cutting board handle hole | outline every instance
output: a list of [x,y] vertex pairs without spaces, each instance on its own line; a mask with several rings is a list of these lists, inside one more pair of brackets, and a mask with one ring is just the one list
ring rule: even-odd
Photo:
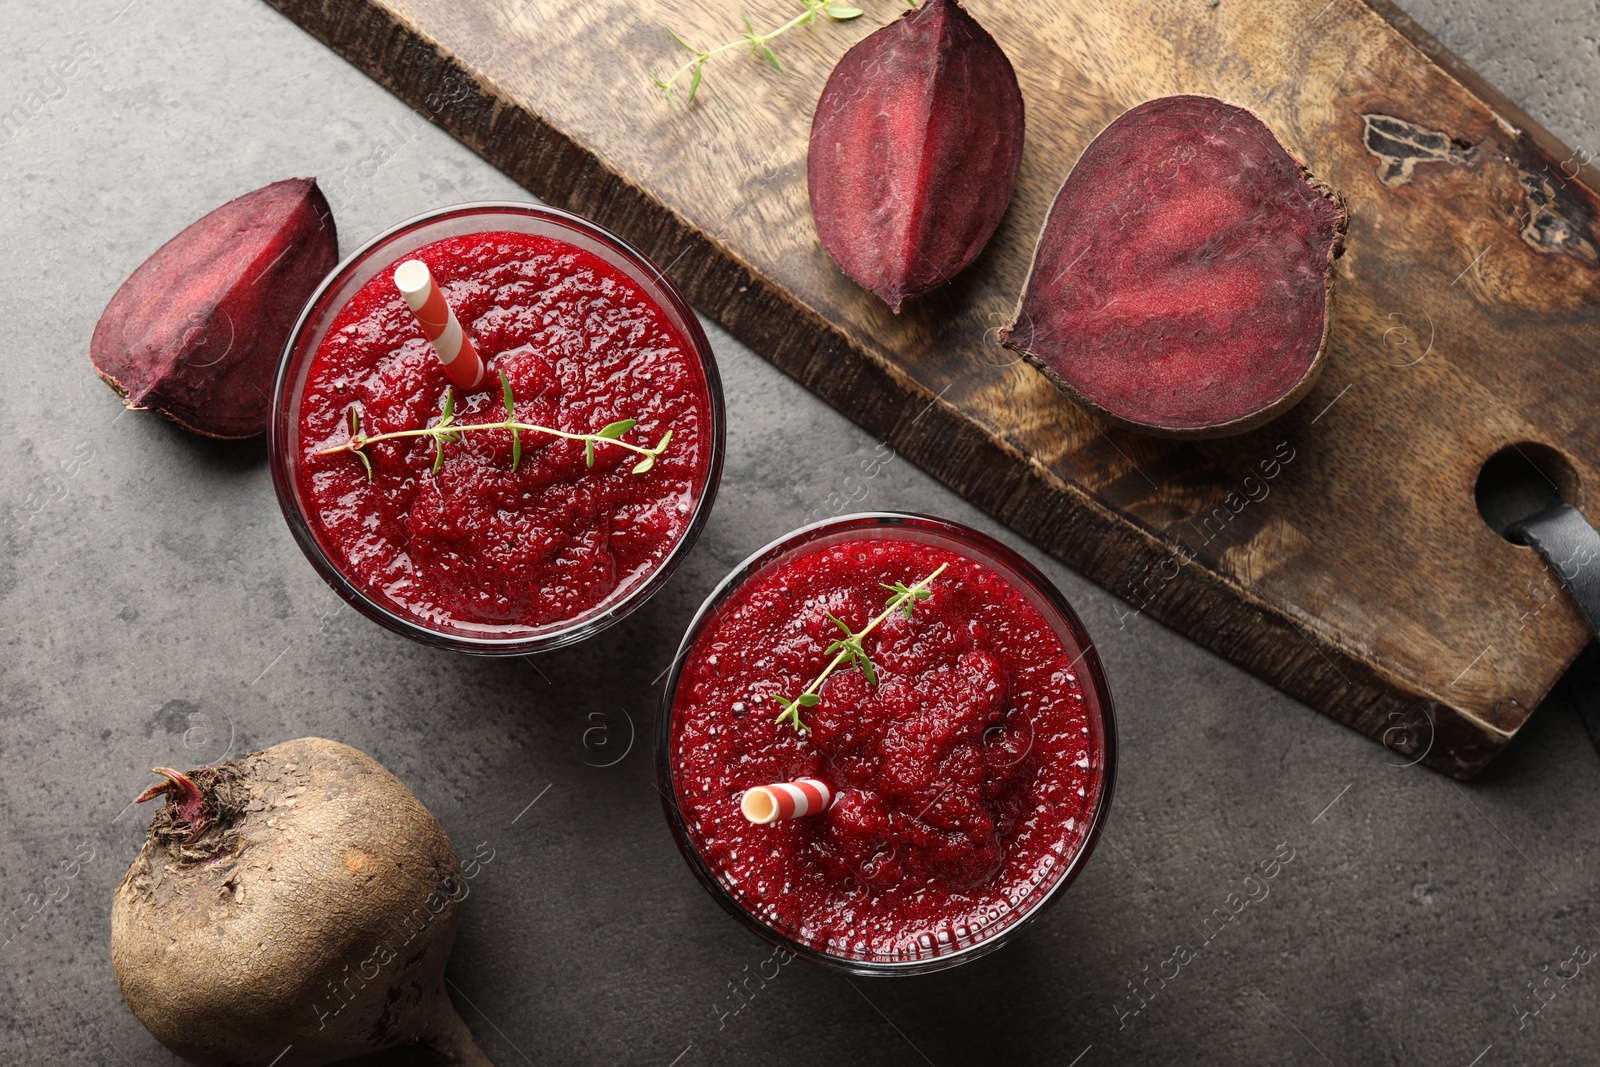
[[1504,539],[1509,527],[1560,501],[1579,506],[1581,502],[1580,482],[1571,461],[1557,449],[1539,442],[1523,441],[1505,446],[1487,458],[1480,469],[1475,488],[1477,507],[1486,524]]

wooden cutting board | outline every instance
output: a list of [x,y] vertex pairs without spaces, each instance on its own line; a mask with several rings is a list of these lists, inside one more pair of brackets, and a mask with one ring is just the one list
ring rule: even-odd
[[[1014,61],[1029,114],[1017,196],[986,254],[953,284],[894,314],[839,273],[814,236],[805,189],[805,152],[812,109],[832,64],[851,45],[904,9],[889,0],[871,0],[862,19],[804,27],[776,41],[782,74],[735,50],[713,60],[693,108],[672,112],[650,80],[683,60],[665,25],[704,48],[739,37],[741,1],[762,30],[793,16],[800,5],[776,0],[274,0],[270,2],[542,199],[598,220],[660,262],[696,306],[813,391],[976,504],[1142,611],[1404,754],[1464,778],[1483,766],[1518,730],[1586,640],[1582,620],[1530,550],[1506,543],[1487,528],[1473,501],[1482,462],[1508,444],[1545,443],[1569,462],[1575,504],[1600,488],[1600,391],[1592,369],[1600,348],[1600,242],[1596,175],[1396,10],[1373,0],[1165,0],[1154,2],[969,3]],[[1336,284],[1330,362],[1315,391],[1288,415],[1252,435],[1179,445],[1106,428],[993,341],[1012,314],[1047,207],[1083,146],[1120,112],[1154,95],[1209,93],[1252,107],[1312,170],[1344,194],[1353,217]]]

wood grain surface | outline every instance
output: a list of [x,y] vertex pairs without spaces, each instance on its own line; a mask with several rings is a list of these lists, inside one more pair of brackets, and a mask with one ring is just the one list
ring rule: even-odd
[[[911,302],[899,317],[844,277],[817,243],[806,198],[805,152],[812,109],[831,66],[848,47],[904,8],[875,0],[861,20],[804,27],[775,42],[783,73],[733,51],[712,61],[694,106],[672,112],[650,81],[683,60],[665,25],[705,48],[738,37],[739,4],[653,0],[268,0],[543,200],[597,219],[660,263],[697,307],[810,389],[973,502],[1144,612],[1396,750],[1389,762],[1423,762],[1464,778],[1483,766],[1513,736],[1586,640],[1582,620],[1532,551],[1503,542],[1479,517],[1472,491],[1483,460],[1509,444],[1546,443],[1570,462],[1569,497],[1582,508],[1600,481],[1600,397],[1591,368],[1600,345],[1600,242],[1596,175],[1395,10],[1366,0],[1249,0],[1028,4],[973,0],[968,6],[1013,59],[1027,106],[1027,139],[1016,197],[986,253],[952,285]],[[1311,170],[1346,196],[1352,220],[1336,280],[1329,364],[1313,393],[1289,414],[1251,435],[1177,444],[1116,430],[1091,419],[994,339],[1011,317],[1048,205],[1082,147],[1120,112],[1154,95],[1210,93],[1254,109]],[[776,0],[745,0],[758,28],[776,25],[799,9]]]

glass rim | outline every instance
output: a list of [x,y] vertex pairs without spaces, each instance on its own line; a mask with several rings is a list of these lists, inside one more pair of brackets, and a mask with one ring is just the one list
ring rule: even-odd
[[[1081,873],[1105,826],[1114,789],[1118,749],[1115,716],[1109,687],[1094,644],[1076,611],[1048,576],[1020,553],[989,535],[959,522],[923,514],[899,512],[862,512],[811,522],[768,542],[740,562],[714,587],[690,622],[669,669],[660,700],[656,733],[656,770],[658,790],[674,841],[701,885],[728,912],[763,939],[803,959],[855,975],[872,977],[922,974],[951,968],[988,954],[1008,943],[1058,900]],[[886,528],[907,528],[944,538],[991,555],[1047,601],[1080,646],[1079,665],[1093,692],[1101,728],[1103,755],[1102,789],[1079,848],[1059,869],[1052,884],[1006,926],[987,937],[946,953],[904,960],[861,960],[833,954],[790,937],[753,914],[723,886],[692,839],[676,797],[671,755],[672,722],[676,694],[689,653],[702,630],[730,596],[752,576],[791,551],[832,534]]]
[[[278,504],[295,540],[315,570],[344,601],[384,628],[426,645],[474,655],[509,656],[554,650],[583,641],[625,618],[659,592],[694,545],[707,522],[719,489],[726,439],[726,408],[720,375],[711,345],[692,307],[664,272],[648,257],[605,227],[571,212],[531,202],[490,200],[450,205],[416,214],[378,233],[345,257],[325,276],[300,311],[281,354],[273,388],[268,430],[269,466]],[[711,456],[695,509],[676,544],[641,583],[617,600],[547,630],[501,636],[477,635],[441,630],[391,608],[368,593],[337,566],[322,545],[300,505],[295,485],[295,458],[288,455],[287,437],[290,432],[289,396],[297,368],[295,356],[301,338],[315,316],[324,310],[325,299],[371,256],[395,240],[429,226],[459,218],[500,215],[539,219],[578,233],[609,248],[642,272],[657,292],[644,294],[654,301],[658,294],[682,323],[686,341],[700,369],[708,399]]]

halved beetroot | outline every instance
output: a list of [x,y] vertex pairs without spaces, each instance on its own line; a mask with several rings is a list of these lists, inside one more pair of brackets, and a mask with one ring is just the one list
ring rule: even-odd
[[337,261],[337,236],[331,209],[313,177],[279,181],[228,202],[190,225],[141,264],[116,292],[97,323],[89,353],[96,372],[134,409],[153,409],[195,432],[219,438],[247,438],[266,431],[272,386],[281,351],[304,303]]
[[1209,96],[1181,95],[1147,101],[1116,119],[1085,150],[1059,192],[1041,234],[1015,321],[1000,336],[1077,400],[1123,426],[1165,436],[1211,437],[1245,432],[1287,410],[1308,392],[1322,368],[1334,258],[1339,254],[1347,217],[1338,195],[1308,174],[1252,112]]
[[1019,170],[1024,128],[1023,102],[1013,68],[998,44],[955,0],[930,0],[865,38],[844,55],[832,72],[817,105],[808,150],[808,189],[820,241],[847,275],[898,311],[904,299],[943,284],[973,261],[996,229],[1010,201]]

